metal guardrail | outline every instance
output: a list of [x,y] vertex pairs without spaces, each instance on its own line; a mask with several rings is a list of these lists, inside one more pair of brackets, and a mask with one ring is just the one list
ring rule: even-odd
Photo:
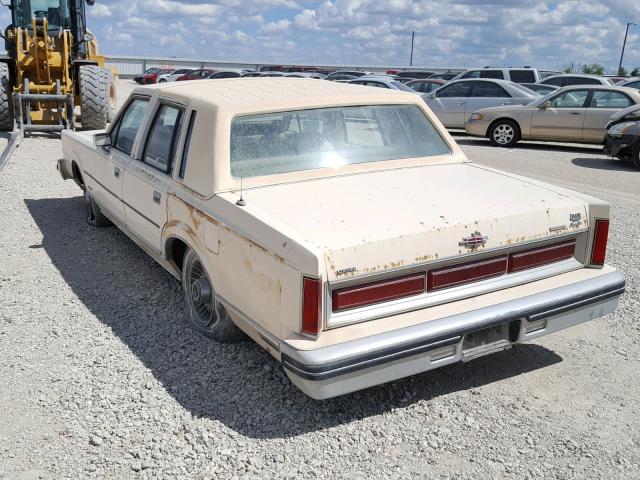
[[275,65],[292,65],[304,67],[316,67],[340,70],[356,70],[376,72],[384,72],[389,69],[406,70],[410,69],[423,70],[428,70],[436,72],[460,72],[466,69],[461,67],[430,66],[418,65],[385,65],[363,64],[319,64],[292,62],[264,61],[235,61],[211,60],[195,58],[163,57],[148,57],[113,55],[106,55],[108,65],[117,68],[121,77],[128,78],[154,67],[159,68],[205,68],[256,69],[262,66]]

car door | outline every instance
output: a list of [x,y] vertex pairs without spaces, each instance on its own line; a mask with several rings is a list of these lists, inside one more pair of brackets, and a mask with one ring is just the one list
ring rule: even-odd
[[586,103],[589,96],[589,89],[574,89],[562,92],[551,98],[537,109],[532,115],[531,134],[533,138],[554,140],[575,141],[581,141],[586,111]]
[[593,90],[592,94],[587,106],[583,130],[583,141],[602,143],[606,133],[605,129],[612,115],[621,109],[626,108],[634,104],[631,98],[623,92],[611,90]]
[[465,106],[471,93],[474,80],[456,82],[445,86],[435,92],[426,101],[427,104],[445,126],[463,128],[465,123]]
[[184,108],[176,104],[160,101],[148,128],[146,137],[141,143],[140,154],[128,164],[123,183],[123,199],[126,226],[133,234],[155,250],[161,251],[161,232],[167,220],[167,194],[171,185],[171,174],[173,167],[182,124]]
[[515,102],[509,93],[500,85],[494,82],[478,80],[473,82],[473,86],[471,94],[465,106],[465,124],[471,114],[481,109],[491,107],[509,105],[522,102]]
[[149,103],[149,97],[133,96],[114,124],[110,131],[111,139],[111,146],[105,147],[96,147],[97,155],[88,161],[82,162],[85,169],[85,179],[87,187],[99,205],[117,220],[124,221],[124,210],[122,199],[123,178],[126,167],[131,159],[131,153],[136,141],[140,127],[145,119]]

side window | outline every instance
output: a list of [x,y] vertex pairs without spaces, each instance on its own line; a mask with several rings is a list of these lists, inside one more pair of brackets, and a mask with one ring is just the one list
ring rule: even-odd
[[479,78],[480,74],[480,71],[478,70],[473,70],[475,71],[471,71],[467,72],[460,77],[461,79],[474,78]]
[[148,99],[134,98],[119,120],[117,125],[113,130],[116,136],[112,140],[114,147],[124,153],[130,156],[137,133],[146,114],[148,103]]
[[598,80],[587,77],[567,77],[567,81],[566,85],[600,85],[602,84]]
[[510,95],[499,85],[495,83],[486,81],[475,81],[473,89],[472,97],[510,97]]
[[575,90],[566,92],[559,95],[550,100],[550,104],[552,108],[584,108],[585,101],[588,95],[588,90]]
[[389,88],[388,86],[382,83],[378,82],[368,82],[368,85],[371,86],[381,88]]
[[189,151],[192,132],[196,117],[197,112],[193,111],[191,114],[188,127],[183,150],[179,173],[179,178],[184,180],[186,165],[188,158]]
[[517,83],[535,83],[536,81],[535,74],[533,70],[510,70],[510,81]]
[[182,110],[172,106],[166,105],[161,105],[156,114],[153,123],[149,132],[142,159],[143,162],[165,173],[169,173],[173,163],[182,120]]
[[640,89],[640,81],[636,81],[625,85],[623,86],[630,88]]
[[485,70],[481,72],[479,77],[482,78],[503,79],[504,79],[503,71],[499,70]]
[[593,94],[590,108],[601,108],[620,109],[625,108],[633,104],[633,103],[629,97],[623,93],[619,92],[602,90],[596,90]]
[[559,77],[555,78],[551,78],[540,82],[541,84],[557,86],[559,87],[562,86],[563,82],[563,78],[562,77]]
[[425,93],[427,92],[426,88],[428,84],[425,82],[417,82],[409,85],[408,86],[416,91],[421,93]]
[[463,97],[465,98],[470,96],[473,82],[460,82],[448,86],[443,88],[437,93],[437,97]]

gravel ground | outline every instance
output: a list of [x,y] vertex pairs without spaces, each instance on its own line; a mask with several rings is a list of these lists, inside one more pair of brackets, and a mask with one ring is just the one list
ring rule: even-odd
[[0,479],[156,478],[392,478],[601,479],[640,478],[640,459],[639,312],[640,173],[603,157],[596,149],[573,146],[526,144],[512,150],[494,149],[482,141],[458,137],[465,151],[478,162],[561,184],[608,200],[614,205],[608,260],[626,273],[629,287],[616,314],[512,350],[324,402],[311,401],[290,384],[277,362],[251,342],[223,346],[194,333],[183,320],[180,285],[115,228],[93,229],[84,224],[81,194],[73,182],[62,182],[54,168],[60,154],[59,139],[43,136],[26,139],[0,175],[0,205],[4,224],[0,238]]

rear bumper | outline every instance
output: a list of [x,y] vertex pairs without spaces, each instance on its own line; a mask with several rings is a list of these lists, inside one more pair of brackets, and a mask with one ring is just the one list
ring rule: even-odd
[[281,359],[286,373],[294,384],[311,397],[322,400],[433,369],[463,360],[463,342],[466,335],[494,326],[508,325],[508,336],[498,352],[513,343],[522,343],[605,315],[614,311],[625,288],[625,278],[616,270],[579,282],[479,309],[363,338],[313,350],[296,350],[285,342],[281,342]]

